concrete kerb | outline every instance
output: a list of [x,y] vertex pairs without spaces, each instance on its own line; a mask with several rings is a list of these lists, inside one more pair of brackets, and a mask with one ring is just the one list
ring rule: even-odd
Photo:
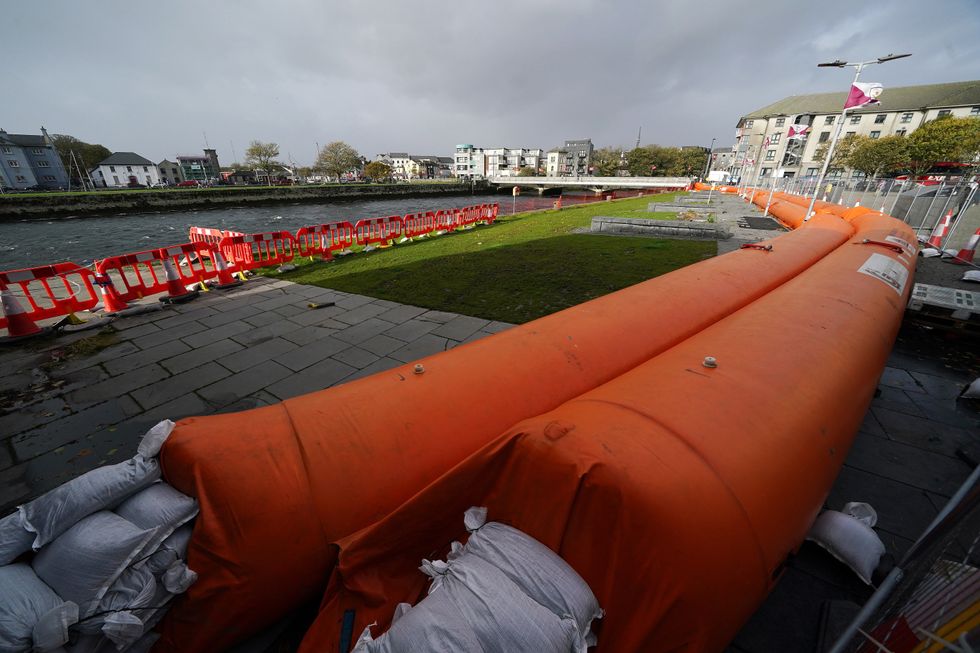
[[597,216],[592,218],[591,229],[592,233],[608,233],[657,237],[702,240],[726,240],[732,237],[732,233],[726,225],[675,220],[657,220],[638,218],[629,218]]

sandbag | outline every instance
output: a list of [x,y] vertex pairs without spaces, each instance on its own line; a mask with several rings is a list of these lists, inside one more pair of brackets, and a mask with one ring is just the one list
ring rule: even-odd
[[157,528],[157,535],[148,545],[149,550],[155,550],[164,539],[170,536],[173,531],[193,518],[198,512],[197,501],[181,493],[165,482],[157,482],[131,496],[116,508],[114,512],[142,529]]
[[0,567],[0,639],[0,653],[22,653],[28,651],[46,652],[54,650],[68,642],[68,627],[78,620],[78,606],[72,602],[66,602],[38,577],[29,565],[20,563]]
[[872,576],[885,550],[884,545],[873,529],[865,522],[849,514],[831,510],[826,510],[818,517],[806,538],[828,551],[833,556],[853,570],[863,582],[870,585]]
[[149,540],[155,536],[155,530],[143,530],[110,511],[101,511],[84,518],[39,552],[32,564],[34,571],[63,598],[77,603],[82,618],[92,615],[109,588],[129,564],[140,555]]
[[26,528],[20,510],[0,519],[0,565],[7,565],[24,553],[31,550],[31,546],[36,536]]
[[465,546],[454,552],[453,556],[474,555],[491,564],[519,586],[525,594],[560,617],[575,619],[580,637],[584,640],[590,639],[592,621],[603,614],[596,598],[586,582],[559,556],[541,543],[515,528],[496,522],[485,523],[486,509],[470,508],[464,521],[471,534]]
[[154,574],[163,574],[175,562],[179,560],[186,560],[186,553],[193,530],[192,525],[184,525],[176,530],[161,543],[159,547],[147,560],[146,565]]
[[391,628],[377,639],[371,637],[369,628],[362,633],[351,653],[414,653],[420,651],[435,653],[451,653],[482,650],[479,640],[448,593],[437,591],[414,607],[404,611],[399,610]]
[[126,611],[152,606],[152,602],[157,590],[157,583],[151,571],[144,564],[126,568],[113,583],[100,601],[94,616],[84,620],[78,624],[77,631],[84,633],[92,634],[105,633],[103,626],[107,623],[112,623],[109,619],[115,612]]
[[148,459],[138,456],[118,464],[96,468],[44,494],[19,508],[26,528],[36,534],[32,547],[36,551],[47,545],[81,519],[98,511],[107,509],[115,506],[132,494],[146,487],[160,478],[160,468],[156,459]]
[[192,584],[197,580],[197,574],[188,568],[183,561],[177,560],[161,575],[161,583],[167,591],[173,594],[181,594],[187,591]]

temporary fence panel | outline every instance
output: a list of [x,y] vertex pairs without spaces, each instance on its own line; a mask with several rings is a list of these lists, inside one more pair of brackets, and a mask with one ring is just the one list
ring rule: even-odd
[[495,220],[498,214],[499,208],[499,203],[495,203],[493,204],[485,204],[481,206],[482,213],[481,220],[487,224],[492,224]]
[[408,238],[413,238],[430,234],[436,229],[435,213],[430,212],[420,213],[408,214],[403,217],[404,230],[403,235]]
[[[10,290],[21,303],[26,315],[34,321],[64,316],[77,311],[89,309],[97,305],[100,297],[93,287],[94,272],[70,262],[62,262],[57,264],[0,272],[0,286]],[[0,314],[0,328],[7,328],[7,318]]]
[[453,231],[455,228],[455,213],[453,209],[438,210],[434,216],[436,223],[436,228],[438,232],[444,232]]
[[364,246],[377,243],[378,244],[385,245],[395,238],[401,235],[404,231],[403,219],[399,216],[388,216],[390,217],[374,218],[359,220],[354,226],[355,235],[357,244]]
[[225,259],[232,262],[239,269],[243,270],[282,264],[293,260],[299,249],[297,240],[292,233],[284,231],[270,232],[227,237],[220,242],[218,248]]
[[220,243],[221,239],[231,236],[239,236],[244,235],[242,232],[230,231],[212,228],[193,226],[189,228],[189,238],[190,242],[201,242],[216,246]]
[[163,262],[165,259],[171,261],[173,269],[182,284],[187,285],[212,279],[217,276],[217,271],[212,263],[211,248],[206,242],[196,242],[109,257],[96,263],[96,272],[109,276],[120,299],[129,301],[165,292],[169,289]]
[[298,249],[298,255],[306,257],[311,257],[317,254],[328,255],[333,252],[347,249],[354,243],[355,235],[354,227],[350,222],[341,222],[304,227],[297,231],[296,238]]

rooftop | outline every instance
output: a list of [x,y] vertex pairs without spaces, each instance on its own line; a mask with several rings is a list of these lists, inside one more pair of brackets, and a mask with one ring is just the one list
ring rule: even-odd
[[115,152],[105,159],[100,161],[98,165],[156,165],[151,161],[133,152]]
[[[969,106],[980,105],[980,80],[961,82],[890,88],[886,87],[880,97],[880,104],[858,109],[851,109],[851,113],[879,113],[883,111],[919,110],[927,108]],[[832,114],[840,112],[847,95],[847,91],[790,96],[743,116],[742,120],[747,119],[766,118],[772,116],[789,116],[801,114]]]

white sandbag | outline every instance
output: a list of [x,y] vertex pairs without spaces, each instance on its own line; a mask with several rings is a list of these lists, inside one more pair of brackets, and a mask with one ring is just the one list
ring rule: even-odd
[[32,564],[36,573],[62,597],[78,604],[80,613],[83,618],[90,616],[97,608],[101,599],[126,567],[143,551],[146,544],[155,534],[154,530],[143,530],[112,512],[101,511],[84,518],[39,552]]
[[19,563],[0,567],[0,639],[0,653],[20,653],[28,651],[48,652],[53,651],[68,641],[68,627],[78,620],[78,606],[72,602],[66,602],[36,575],[29,565]]
[[105,636],[116,645],[117,650],[122,650],[134,643],[141,638],[144,632],[144,622],[131,612],[127,611],[118,611],[106,616],[102,631]]
[[164,443],[176,425],[172,420],[163,420],[150,429],[142,438],[137,450],[137,454],[147,459],[157,457]]
[[96,468],[44,494],[38,498],[20,507],[25,528],[37,534],[32,548],[36,551],[47,545],[81,519],[98,511],[114,507],[129,496],[161,478],[158,461],[137,456],[122,463]]
[[143,565],[137,565],[126,568],[113,583],[100,601],[94,615],[80,622],[75,628],[80,632],[90,634],[97,634],[103,632],[103,626],[110,622],[109,617],[116,612],[133,610],[152,606],[154,597],[157,591],[157,583],[151,571]]
[[963,281],[980,282],[980,270],[970,270],[966,271],[961,279]]
[[10,563],[22,554],[31,550],[31,546],[35,538],[34,534],[26,528],[20,510],[0,519],[0,565],[6,565]]
[[961,392],[960,397],[970,399],[980,399],[980,378],[977,378]]
[[177,529],[161,543],[159,547],[147,560],[146,565],[154,574],[163,574],[176,560],[186,560],[186,553],[193,530],[193,525],[187,524]]
[[172,594],[181,594],[187,591],[190,587],[196,581],[198,577],[197,573],[189,569],[183,561],[177,560],[165,571],[161,578],[162,584],[167,591]]
[[115,508],[114,512],[139,527],[145,529],[157,528],[157,539],[148,544],[148,550],[156,550],[162,540],[170,536],[176,529],[195,517],[199,511],[197,501],[183,494],[168,484],[162,481],[153,484],[131,496]]
[[806,538],[816,543],[850,568],[867,584],[871,584],[871,578],[885,550],[884,545],[871,527],[851,516],[837,511],[825,510],[817,519]]
[[386,633],[375,639],[371,638],[370,627],[366,628],[357,641],[351,653],[414,653],[423,651],[427,653],[456,653],[482,650],[479,640],[448,593],[437,591],[426,598],[415,607],[405,610],[400,603],[396,612],[399,616]]
[[[470,529],[472,534],[463,550],[463,555],[474,555],[491,564],[519,586],[525,594],[560,617],[569,617],[575,620],[582,638],[588,639],[591,631],[591,624],[594,619],[602,617],[603,613],[596,598],[586,582],[559,556],[549,548],[517,529],[500,523],[492,522]],[[478,523],[473,519],[466,519],[471,523]]]

